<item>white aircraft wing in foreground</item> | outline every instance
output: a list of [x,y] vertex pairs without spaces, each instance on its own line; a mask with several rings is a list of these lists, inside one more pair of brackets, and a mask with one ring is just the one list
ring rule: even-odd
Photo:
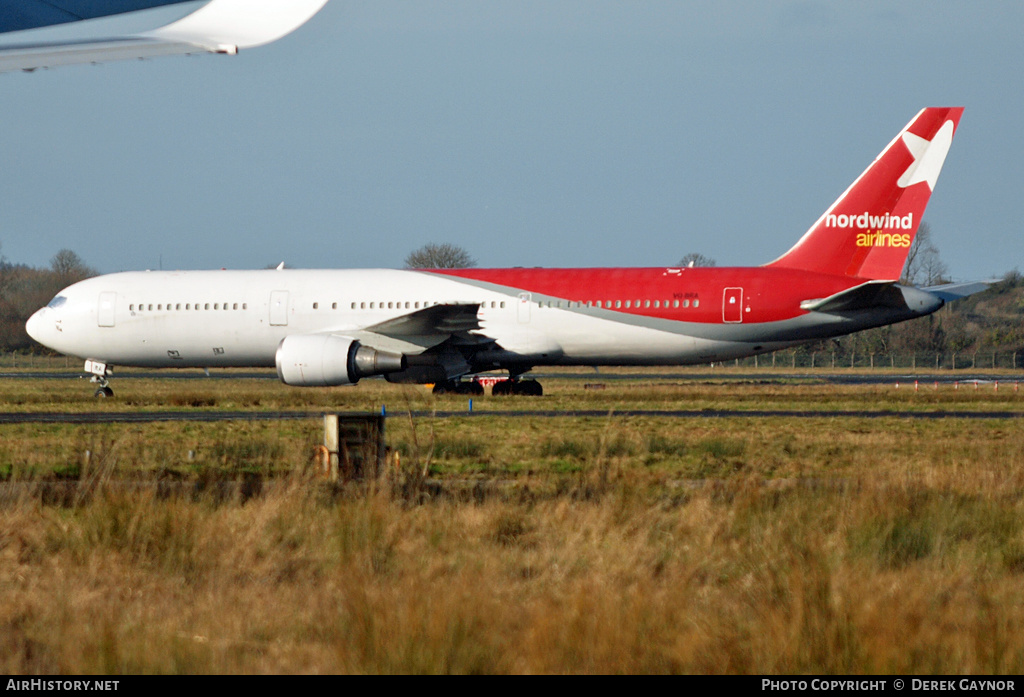
[[[208,52],[234,55],[240,50],[270,43],[290,33],[306,22],[326,4],[327,0],[213,0],[207,3],[187,2],[183,0],[60,0],[20,0],[0,9],[0,72],[54,67],[65,65]],[[161,6],[202,4],[199,9],[176,21],[153,30],[136,33],[88,38],[46,38],[36,31],[60,24],[92,20],[151,9]]]

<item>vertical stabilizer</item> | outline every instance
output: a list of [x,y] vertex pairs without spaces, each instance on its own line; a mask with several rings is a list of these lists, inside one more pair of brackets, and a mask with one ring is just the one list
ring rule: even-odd
[[874,161],[786,254],[767,265],[878,280],[897,280],[901,273],[911,244],[917,231],[961,117],[963,107],[948,108],[927,108],[918,113]]

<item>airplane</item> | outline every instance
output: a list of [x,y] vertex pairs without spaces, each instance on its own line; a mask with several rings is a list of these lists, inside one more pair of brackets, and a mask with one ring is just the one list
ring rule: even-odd
[[[327,0],[167,0],[19,0],[3,3],[0,12],[0,72],[19,70],[28,71],[65,65],[206,52],[234,55],[240,50],[272,42],[290,33],[306,22],[326,4]],[[79,22],[98,30],[97,22],[119,15],[136,14],[147,10],[178,5],[189,14],[173,22],[149,31],[88,38],[64,32],[54,36],[52,27]]]
[[536,366],[631,366],[699,364],[755,355],[928,315],[949,301],[982,290],[987,283],[968,283],[919,288],[899,284],[901,271],[959,123],[964,108],[923,108],[787,253],[760,267],[551,268],[390,270],[386,269],[314,270],[278,269],[122,272],[90,278],[67,287],[26,322],[29,335],[52,350],[84,359],[99,397],[109,397],[112,365],[144,367],[275,367],[282,382],[296,386],[352,386],[362,378],[381,376],[391,382],[434,383],[434,391],[479,394],[484,390],[472,376],[489,371],[507,371],[510,379],[497,382],[491,394],[542,395],[541,383],[521,377]]

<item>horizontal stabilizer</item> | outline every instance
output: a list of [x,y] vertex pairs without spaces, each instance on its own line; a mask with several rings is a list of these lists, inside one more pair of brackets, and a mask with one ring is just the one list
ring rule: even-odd
[[808,311],[833,313],[873,308],[881,306],[904,307],[902,294],[893,281],[871,281],[840,292],[826,298],[801,301],[801,308]]
[[946,302],[950,302],[985,290],[998,281],[981,281],[945,284],[927,287],[920,289],[941,299]]

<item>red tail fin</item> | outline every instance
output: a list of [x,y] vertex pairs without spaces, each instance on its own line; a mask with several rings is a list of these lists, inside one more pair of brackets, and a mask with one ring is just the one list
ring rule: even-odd
[[950,108],[928,108],[921,111],[788,252],[768,265],[880,280],[895,280],[899,277],[963,111],[962,107]]

